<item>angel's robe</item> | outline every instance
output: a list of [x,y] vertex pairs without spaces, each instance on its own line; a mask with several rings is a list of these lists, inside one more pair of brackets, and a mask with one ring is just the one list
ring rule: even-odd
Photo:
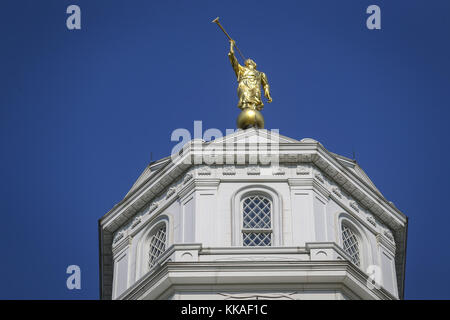
[[269,86],[267,78],[265,73],[256,70],[245,66],[241,66],[238,62],[233,52],[229,52],[228,55],[229,59],[237,77],[238,85],[237,91],[239,100],[237,105],[240,109],[249,108],[258,110],[262,109],[264,105],[261,98],[261,86],[262,86],[267,97],[269,90]]

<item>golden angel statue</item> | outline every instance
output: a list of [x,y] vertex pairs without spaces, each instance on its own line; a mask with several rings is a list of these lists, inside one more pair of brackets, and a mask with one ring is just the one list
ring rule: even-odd
[[268,100],[269,103],[273,101],[270,95],[270,89],[266,74],[256,70],[257,64],[251,59],[247,59],[245,62],[245,66],[241,66],[235,56],[234,51],[234,47],[235,43],[234,40],[230,40],[230,51],[228,54],[229,59],[237,77],[238,85],[238,95],[239,99],[238,106],[240,109],[249,108],[258,110],[262,110],[264,105],[261,99],[261,86],[263,87],[265,96]]
[[245,62],[245,67],[239,64],[234,52],[234,48],[235,44],[234,40],[230,40],[230,50],[228,54],[229,59],[237,77],[238,85],[237,91],[239,100],[238,102],[238,106],[242,111],[238,118],[237,122],[238,128],[244,129],[251,127],[264,128],[264,119],[259,111],[262,110],[264,105],[261,98],[261,85],[264,91],[264,94],[270,104],[272,100],[270,93],[270,89],[266,74],[257,70],[256,71],[257,64],[251,59],[247,59]]

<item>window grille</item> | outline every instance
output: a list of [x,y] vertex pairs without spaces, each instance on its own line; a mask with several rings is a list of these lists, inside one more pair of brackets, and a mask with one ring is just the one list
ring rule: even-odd
[[162,225],[158,230],[151,238],[150,242],[149,255],[149,268],[153,267],[158,257],[165,251],[166,247],[166,225]]
[[350,256],[350,259],[355,265],[360,266],[360,250],[358,238],[351,228],[347,227],[346,225],[342,224],[342,242],[344,251]]
[[243,225],[242,224],[243,246],[272,246],[272,224],[271,220],[272,208],[272,202],[266,197],[259,195],[253,195],[244,199],[242,203]]

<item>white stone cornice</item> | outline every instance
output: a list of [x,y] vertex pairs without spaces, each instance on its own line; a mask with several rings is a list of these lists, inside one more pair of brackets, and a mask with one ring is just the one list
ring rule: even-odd
[[339,188],[337,187],[332,187],[332,193],[336,195],[338,198],[342,199],[342,194]]
[[[343,187],[357,200],[366,203],[365,206],[372,211],[393,228],[396,229],[402,227],[406,221],[406,218],[398,209],[394,208],[375,190],[349,170],[344,168],[325,148],[321,147],[318,150],[318,158],[314,163],[329,176]],[[388,216],[387,212],[389,212],[391,217]]]
[[180,199],[185,197],[193,191],[195,185],[194,183],[194,179],[190,179],[190,181],[186,183],[183,183],[181,188],[178,191],[177,195]]
[[183,198],[187,195],[196,190],[207,189],[215,188],[216,190],[219,185],[220,181],[220,179],[214,178],[198,178],[194,177],[185,185],[179,190],[178,195],[179,198]]
[[386,236],[382,234],[378,234],[376,237],[378,244],[382,245],[388,249],[393,255],[395,255],[396,249],[395,243],[391,240],[386,237]]
[[316,178],[315,178],[313,179],[312,180],[312,186],[314,187],[314,191],[318,192],[320,194],[324,197],[324,200],[328,200],[331,194],[329,190],[324,186],[322,182]]
[[118,242],[116,244],[113,248],[112,251],[113,256],[115,256],[120,253],[127,247],[131,244],[131,241],[132,237],[128,235],[124,237]]
[[[310,288],[324,283],[345,286],[358,297],[365,299],[397,299],[383,288],[368,289],[367,282],[370,276],[345,259],[345,254],[339,246],[334,243],[307,243],[305,247],[263,248],[244,248],[240,247],[224,248],[204,248],[199,244],[173,245],[159,258],[155,267],[121,295],[117,299],[157,299],[165,292],[171,292],[171,286],[195,285],[198,290],[202,284],[208,287],[234,284],[249,287],[253,285],[260,285],[260,278],[264,277],[266,285],[284,287],[294,285],[299,285],[303,286],[307,283]],[[235,257],[242,256],[242,260],[232,260],[226,257]],[[283,259],[288,254],[299,259]]]
[[312,178],[287,178],[288,184],[291,188],[291,189],[297,187],[312,186]]
[[[105,226],[113,219],[119,218],[119,222],[111,226],[110,231],[114,231],[114,225],[118,225],[129,218],[143,205],[152,197],[157,195],[161,190],[171,181],[166,177],[179,177],[181,170],[186,169],[189,165],[183,163],[183,160],[188,158],[189,154],[189,150],[182,155],[178,162],[168,164],[161,170],[165,172],[166,179],[161,179],[162,172],[155,175],[152,180],[155,180],[153,184],[149,181],[141,187],[132,195],[113,209],[102,219]],[[325,152],[321,150],[322,146],[314,143],[303,144],[299,143],[289,143],[285,144],[280,144],[280,160],[283,160],[283,154],[295,151],[297,152],[306,151],[306,148],[310,148],[309,154],[300,154],[296,161],[305,160],[316,160],[316,164],[325,168],[329,168],[332,164],[327,162],[334,162],[335,166],[342,166],[335,160]],[[343,177],[349,172],[340,172],[338,167],[337,173],[333,175],[334,171],[330,170],[326,171],[334,177],[339,176]],[[349,176],[343,180],[346,184],[353,178]],[[353,190],[347,185],[347,190]],[[380,210],[377,211],[376,214],[380,215]],[[125,217],[120,219],[121,214]],[[362,194],[358,194],[360,199]]]
[[207,189],[216,188],[218,187],[220,183],[220,179],[214,178],[203,178],[197,179],[197,178],[194,180],[194,184],[196,188],[203,189]]
[[[351,180],[347,177],[348,178],[343,179],[344,175],[336,170],[337,173],[334,176],[338,182],[344,183],[344,187],[348,190],[354,190],[356,195],[359,199],[363,198],[362,202],[363,204],[365,200],[366,206],[368,203],[368,198],[370,197],[364,195],[361,191],[357,190],[357,187],[352,188],[348,186]],[[129,204],[126,209],[122,210],[127,218],[131,217],[133,215],[132,212],[135,212],[140,206],[144,205],[146,200],[150,198],[149,196],[141,198],[145,200],[141,201],[136,200],[131,206]],[[155,187],[154,191],[149,191],[148,195],[149,194],[155,195],[165,187],[160,180],[157,184],[156,182],[154,186]],[[324,158],[316,163],[330,169],[331,164],[325,165]],[[316,175],[316,179],[323,183],[323,177],[320,175]],[[380,214],[380,210],[375,210],[374,214],[375,212],[378,216]],[[190,176],[187,176],[186,180],[190,180]],[[380,220],[386,220],[382,216]],[[389,222],[393,221],[393,219],[387,222],[389,226]],[[107,222],[107,217],[105,217],[105,222]],[[373,210],[373,204],[370,209]],[[114,228],[109,230],[114,231]],[[338,178],[342,176],[341,180]],[[329,169],[328,172],[332,172]],[[374,200],[373,203],[377,203]],[[395,228],[391,224],[391,227]],[[125,204],[122,205],[125,206]]]

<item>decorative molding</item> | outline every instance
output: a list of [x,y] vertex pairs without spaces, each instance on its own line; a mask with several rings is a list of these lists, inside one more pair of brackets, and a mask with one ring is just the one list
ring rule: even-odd
[[391,231],[387,229],[385,229],[383,233],[389,240],[394,241],[394,237]]
[[149,213],[150,213],[157,209],[159,205],[159,204],[158,202],[154,202],[150,205],[149,209]]
[[296,172],[297,175],[308,175],[310,174],[310,170],[309,166],[301,165],[297,165]]
[[169,188],[166,195],[166,199],[170,198],[172,195],[176,193],[176,188],[174,187],[170,187],[172,188]]
[[333,186],[332,191],[337,197],[342,198],[342,194],[339,188],[338,187],[334,187]]
[[205,187],[217,189],[220,183],[220,179],[214,178],[210,178],[206,179],[200,179],[195,181],[194,186],[197,187]]
[[367,219],[367,221],[375,227],[376,226],[376,222],[374,217],[372,215],[368,215],[366,219]]
[[183,182],[184,185],[186,183],[193,178],[193,175],[191,173],[187,173],[184,177]]
[[224,165],[222,171],[223,175],[235,175],[236,173],[235,166],[233,165],[226,165],[225,167]]
[[216,258],[211,261],[215,261],[218,262],[227,261],[278,261],[303,261],[301,257],[283,257],[277,256],[276,258],[272,256],[265,256],[259,255],[261,256],[250,256],[238,257],[240,256],[234,257]]
[[351,208],[352,208],[357,212],[361,211],[360,210],[358,205],[355,201],[351,201],[349,204]]
[[272,173],[274,175],[284,175],[286,173],[284,168],[277,166],[278,167],[274,167]]
[[315,190],[316,194],[319,194],[323,196],[323,202],[326,203],[331,195],[331,192],[321,183],[316,179],[312,179],[312,185],[314,188],[314,192]]
[[247,174],[250,175],[259,175],[260,173],[260,168],[257,166],[256,166],[252,165],[254,166],[249,166],[247,169]]
[[316,172],[314,176],[315,176],[315,178],[321,182],[323,184],[325,182],[322,174],[318,172]]
[[211,171],[210,167],[206,166],[203,166],[199,168],[198,173],[200,175],[211,175]]
[[238,293],[234,294],[222,293],[219,292],[218,294],[224,296],[224,300],[274,300],[278,299],[289,300],[298,300],[300,299],[295,299],[293,296],[299,292],[283,293],[272,293],[264,294],[266,293],[250,294],[244,293],[240,294]]
[[121,230],[123,231],[119,231],[114,238],[113,243],[114,244],[115,244],[125,236],[125,231]]
[[135,217],[135,218],[132,223],[131,228],[132,229],[133,229],[142,222],[142,216],[138,216],[140,217]]

